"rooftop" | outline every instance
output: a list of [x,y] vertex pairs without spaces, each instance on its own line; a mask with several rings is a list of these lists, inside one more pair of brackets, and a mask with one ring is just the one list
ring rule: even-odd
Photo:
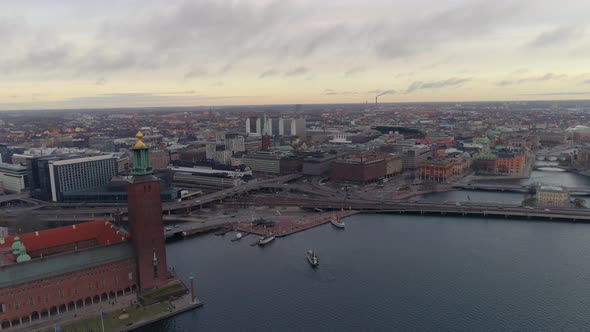
[[566,189],[562,187],[557,186],[543,185],[542,185],[538,188],[542,191],[547,191],[562,192],[566,191]]
[[15,164],[0,163],[0,169],[14,171],[26,171],[28,167]]
[[[105,220],[98,220],[79,224],[23,234],[18,235],[20,242],[24,244],[29,255],[34,259],[61,253],[79,250],[80,249],[123,242],[129,238],[130,234],[111,223]],[[15,257],[11,254],[6,253],[6,249],[11,247],[16,236],[10,236],[5,238],[0,238],[0,266],[7,265],[15,263]]]

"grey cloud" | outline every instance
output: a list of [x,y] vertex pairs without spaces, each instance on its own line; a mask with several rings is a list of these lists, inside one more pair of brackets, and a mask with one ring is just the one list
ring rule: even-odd
[[355,67],[346,71],[344,74],[345,77],[351,77],[364,72],[366,71],[366,68],[364,67]]
[[377,55],[384,58],[400,58],[426,52],[437,48],[444,43],[481,37],[506,21],[520,11],[521,6],[507,1],[471,1],[467,4],[453,8],[431,15],[403,22],[397,27],[391,27],[387,24],[382,24],[375,27],[376,37],[383,36],[376,46]]
[[185,74],[185,78],[198,78],[205,77],[207,74],[208,73],[206,69],[201,67],[193,67]]
[[458,86],[470,81],[471,81],[471,78],[457,78],[453,77],[445,80],[437,81],[426,82],[418,81],[414,81],[407,89],[405,93],[410,93],[417,90],[432,89],[438,89],[448,87]]
[[39,45],[31,50],[22,57],[18,59],[10,59],[0,63],[0,70],[10,73],[10,72],[19,71],[32,67],[37,69],[53,71],[58,70],[63,66],[68,64],[72,56],[73,49],[72,45],[64,43],[55,43],[57,44],[45,45]]
[[[177,92],[159,93],[145,92],[123,93],[108,93],[90,96],[77,97],[68,99],[62,101],[48,102],[44,103],[44,108],[51,109],[76,108],[101,107],[153,107],[171,105],[195,105],[204,104],[218,100],[224,100],[265,97],[263,96],[249,96],[227,95],[223,96],[199,95],[187,90],[186,92]],[[0,109],[39,109],[37,104],[33,102],[29,103],[17,102],[19,103],[0,103]]]
[[298,67],[294,69],[286,72],[284,75],[290,77],[303,75],[307,73],[308,73],[309,69],[305,67]]
[[280,74],[277,70],[273,69],[270,69],[260,74],[258,78],[261,79],[278,75],[279,74]]
[[323,95],[334,96],[353,95],[358,94],[358,92],[356,91],[335,91],[331,89],[325,89],[323,93]]
[[386,90],[380,91],[377,95],[377,97],[385,95],[390,95],[397,94],[397,91],[392,89],[388,89],[390,90]]
[[581,26],[562,26],[546,32],[542,33],[533,40],[526,45],[527,47],[534,48],[543,48],[552,46],[565,44],[579,39],[584,35],[585,28]]
[[527,94],[522,94],[519,96],[528,96],[532,97],[547,96],[569,96],[586,95],[590,95],[590,91],[586,92],[553,92],[547,93]]
[[560,79],[565,77],[568,75],[562,74],[547,73],[539,76],[533,76],[517,79],[510,79],[499,81],[495,83],[498,86],[505,86],[521,84],[532,82],[539,82]]

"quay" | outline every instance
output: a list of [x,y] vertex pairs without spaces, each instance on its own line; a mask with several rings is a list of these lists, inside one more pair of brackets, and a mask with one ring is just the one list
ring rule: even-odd
[[331,212],[317,214],[317,213],[301,217],[291,217],[287,220],[277,222],[271,227],[263,227],[260,225],[256,225],[252,223],[240,223],[234,224],[234,229],[242,232],[246,232],[262,236],[268,235],[270,233],[277,237],[281,237],[286,236],[312,228],[329,222],[332,217],[335,216],[341,219],[351,216],[359,212],[354,210],[349,210],[345,211]]

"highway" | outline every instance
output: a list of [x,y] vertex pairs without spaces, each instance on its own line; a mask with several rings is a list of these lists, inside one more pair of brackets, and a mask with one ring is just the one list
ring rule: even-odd
[[[432,213],[490,216],[559,219],[578,221],[590,221],[590,210],[570,208],[553,208],[549,209],[526,207],[515,205],[489,204],[468,202],[460,203],[450,202],[414,201],[379,199],[325,188],[317,183],[311,183],[303,185],[285,183],[301,177],[300,173],[272,179],[253,182],[237,187],[227,189],[187,201],[163,203],[163,210],[166,218],[180,219],[184,217],[170,215],[173,211],[188,212],[201,207],[206,204],[218,201],[228,206],[235,206],[241,208],[245,206],[295,206],[303,208],[336,209],[351,209],[367,211],[382,211],[416,213]],[[118,211],[124,214],[128,208],[124,206],[102,206],[94,207],[81,204],[72,204],[66,208],[50,205],[29,207],[2,211],[5,216],[15,216],[25,212],[36,216],[40,219],[49,220],[79,221],[105,217],[112,217]],[[261,193],[254,196],[242,195],[263,189],[270,189],[284,193],[272,195]],[[522,186],[501,186],[509,189],[526,188]],[[304,195],[285,194],[284,191],[295,191]],[[468,188],[481,189],[476,186],[464,186]],[[492,188],[498,185],[484,185]],[[585,190],[590,192],[589,188],[578,188]]]

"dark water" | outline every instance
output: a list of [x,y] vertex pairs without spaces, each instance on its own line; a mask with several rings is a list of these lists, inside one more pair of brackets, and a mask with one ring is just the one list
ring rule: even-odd
[[[220,237],[208,235],[170,244],[167,248],[169,262],[182,276],[195,272],[197,294],[205,303],[204,307],[152,325],[145,331],[313,331],[318,330],[343,331],[590,331],[590,225],[496,219],[384,215],[358,215],[347,219],[347,230],[334,229],[330,224],[277,240],[264,248],[248,246],[253,238],[247,237],[240,242],[229,242],[231,236]],[[319,269],[313,270],[304,258],[305,250],[316,249],[322,263]]]

